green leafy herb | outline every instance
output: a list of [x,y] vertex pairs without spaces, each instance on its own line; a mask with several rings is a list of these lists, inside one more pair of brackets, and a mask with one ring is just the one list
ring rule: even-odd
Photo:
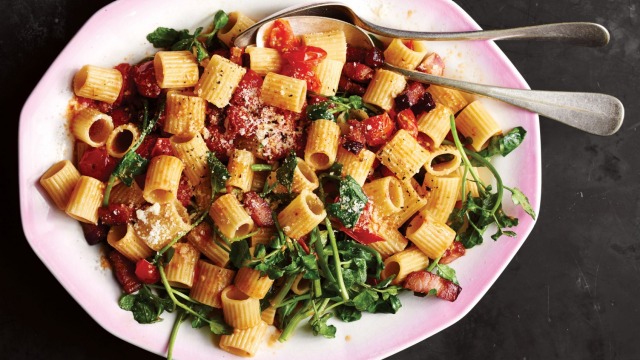
[[[202,34],[203,28],[201,27],[197,28],[191,35],[188,30],[176,30],[171,28],[161,27],[156,28],[153,32],[149,33],[146,38],[155,48],[166,48],[174,51],[183,50],[194,52],[198,62],[208,57],[207,47],[211,47],[212,41],[215,37],[216,33],[228,23],[228,15],[220,9],[214,16],[212,28],[211,32],[207,34]],[[204,42],[198,39],[203,38]]]
[[458,285],[459,285],[456,275],[456,271],[452,268],[446,265],[442,264],[437,264],[435,270],[435,274]]
[[233,327],[227,324],[222,317],[218,314],[209,317],[209,326],[210,330],[213,334],[220,335],[228,335],[233,333]]
[[292,151],[283,161],[280,167],[276,171],[276,176],[277,182],[285,187],[289,193],[291,193],[293,184],[294,173],[297,166],[297,158],[295,152]]
[[506,156],[520,145],[525,138],[526,132],[523,127],[517,127],[504,134],[495,136],[490,139],[487,147],[477,154],[485,158],[490,158],[496,155]]
[[267,164],[254,164],[252,165],[251,166],[251,170],[255,172],[266,171],[270,171],[274,168],[271,165]]
[[364,106],[361,96],[353,95],[348,97],[344,97],[332,96],[326,101],[310,105],[306,108],[306,115],[309,120],[317,120],[322,119],[335,121],[338,115],[351,110],[362,109]]
[[313,316],[311,320],[310,319],[310,324],[312,328],[313,333],[315,336],[320,335],[324,336],[326,338],[334,338],[336,333],[336,327],[333,325],[328,325],[326,321],[332,317],[332,313],[325,313],[321,316]]
[[529,215],[535,220],[536,216],[535,212],[530,204],[528,199],[522,191],[515,187],[513,188],[505,186],[504,187],[512,193],[512,200],[515,205],[520,205],[525,212]]
[[327,213],[339,220],[347,228],[353,228],[357,222],[368,200],[359,184],[348,174],[345,178],[340,180],[339,185],[339,201],[327,206]]
[[336,314],[342,321],[347,322],[351,322],[355,321],[360,320],[362,316],[362,312],[358,310],[354,307],[348,306],[343,306],[345,305],[341,306],[340,306],[335,309]]
[[171,311],[173,304],[171,300],[167,298],[162,298],[152,292],[148,286],[143,285],[137,293],[122,296],[119,301],[119,306],[123,309],[132,312],[134,318],[138,323],[145,324],[153,323],[161,320],[160,315],[166,310]]
[[213,152],[208,152],[207,162],[210,170],[210,174],[212,194],[212,198],[218,193],[225,189],[226,183],[230,176],[226,166],[221,162],[217,158]]
[[251,259],[249,248],[247,241],[242,240],[240,241],[236,241],[231,244],[231,251],[229,255],[229,259],[236,268],[240,268],[244,266],[245,261],[247,261]]

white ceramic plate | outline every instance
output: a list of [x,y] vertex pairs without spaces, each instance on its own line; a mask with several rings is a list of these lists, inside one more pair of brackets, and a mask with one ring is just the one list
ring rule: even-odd
[[[104,328],[124,340],[158,354],[165,354],[173,316],[165,313],[165,321],[151,325],[138,325],[129,313],[118,308],[117,302],[120,292],[111,272],[101,266],[99,248],[87,246],[79,224],[54,207],[38,183],[39,177],[54,163],[62,159],[71,159],[72,149],[66,115],[68,100],[72,97],[71,80],[76,71],[85,64],[110,67],[124,61],[135,62],[155,51],[144,37],[158,26],[194,29],[208,24],[217,9],[228,11],[239,10],[256,19],[294,4],[293,0],[258,1],[254,0],[214,1],[192,0],[120,0],[100,10],[89,20],[58,57],[34,90],[22,111],[19,131],[20,199],[24,231],[32,248],[59,281],[88,313]],[[451,325],[465,315],[487,291],[523,243],[535,222],[507,201],[505,209],[520,218],[516,239],[503,238],[496,242],[487,239],[483,245],[468,251],[467,255],[453,263],[463,289],[457,301],[452,303],[434,298],[417,298],[406,292],[401,298],[403,306],[397,315],[364,315],[361,321],[349,323],[332,320],[338,329],[336,338],[331,340],[313,336],[302,328],[285,344],[269,341],[261,346],[256,359],[292,358],[318,359],[335,358],[368,359],[388,356],[426,338]],[[398,1],[386,0],[349,1],[350,6],[367,19],[389,27],[433,31],[474,30],[480,27],[462,10],[449,0]],[[495,163],[506,184],[519,187],[527,194],[535,210],[540,208],[540,143],[538,116],[488,99],[483,101],[505,130],[520,124],[529,131],[525,143],[507,158],[496,159]],[[446,76],[507,87],[526,88],[526,83],[501,51],[492,42],[471,42],[449,43],[433,43],[432,49],[443,56],[447,65]],[[220,350],[206,331],[193,330],[184,325],[177,340],[174,356],[181,359],[236,358]]]

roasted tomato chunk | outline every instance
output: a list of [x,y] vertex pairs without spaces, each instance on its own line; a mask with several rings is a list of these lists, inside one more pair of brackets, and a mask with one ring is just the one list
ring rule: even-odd
[[135,220],[133,208],[126,204],[117,203],[119,204],[110,204],[104,207],[100,207],[98,210],[98,215],[101,223],[108,225],[122,225]]
[[290,64],[305,64],[309,66],[315,66],[321,61],[327,57],[327,52],[320,48],[312,46],[302,46],[294,50],[290,50],[282,54],[283,59]]
[[138,279],[142,282],[146,284],[152,284],[157,283],[160,279],[160,275],[157,267],[144,259],[140,259],[136,264],[135,270],[135,274]]
[[250,215],[252,219],[258,227],[262,227],[273,226],[274,222],[272,212],[268,202],[257,194],[255,191],[251,191],[244,194],[243,202],[245,207]]
[[142,63],[138,65],[134,66],[133,77],[138,91],[142,96],[150,98],[156,98],[161,94],[161,89],[157,82],[153,61],[149,59],[149,61]]
[[391,139],[395,131],[395,125],[393,121],[386,112],[383,114],[371,117],[362,121],[364,134],[366,141],[369,146],[378,146],[384,144]]
[[396,122],[399,129],[403,129],[410,133],[416,139],[418,135],[418,130],[417,121],[413,112],[411,109],[406,109],[399,112],[396,116]]
[[307,82],[307,87],[308,91],[317,92],[320,90],[321,83],[319,79],[313,70],[311,66],[305,63],[296,63],[292,64],[290,63],[282,66],[280,73],[283,75],[295,78],[295,79],[304,80]]
[[171,138],[157,138],[157,139],[151,151],[151,156],[152,158],[157,156],[162,155],[176,156],[171,144],[170,139]]
[[109,179],[110,175],[118,164],[118,160],[108,155],[105,147],[99,147],[95,148],[90,148],[85,150],[79,162],[78,167],[79,172],[84,175],[93,177],[101,181],[105,182]]
[[191,197],[193,196],[193,190],[188,180],[183,173],[180,180],[177,195],[177,199],[182,205],[186,207],[189,205]]
[[377,214],[373,206],[372,201],[369,201],[365,206],[359,218],[354,227],[350,229],[340,225],[340,231],[344,232],[349,236],[358,242],[365,245],[380,241],[384,241],[383,237],[379,235],[380,221],[377,221]]
[[284,52],[296,49],[300,45],[300,41],[295,35],[288,21],[281,19],[277,19],[273,24],[268,36],[267,41],[267,46],[279,50],[280,52]]

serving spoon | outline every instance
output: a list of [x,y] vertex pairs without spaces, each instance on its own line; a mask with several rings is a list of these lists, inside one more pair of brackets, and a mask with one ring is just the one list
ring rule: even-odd
[[391,38],[440,41],[469,40],[547,40],[560,41],[583,46],[597,47],[606,45],[610,38],[608,31],[602,26],[598,24],[585,22],[569,22],[496,30],[489,30],[454,32],[426,32],[408,31],[389,28],[377,25],[360,17],[349,7],[342,3],[330,2],[322,2],[302,5],[296,5],[270,15],[246,30],[235,39],[234,44],[239,47],[244,47],[254,42],[256,32],[263,24],[278,18],[294,16],[318,16],[340,20],[353,24],[369,32]]
[[[620,128],[624,117],[624,107],[618,99],[610,95],[595,93],[541,91],[507,88],[480,84],[437,76],[403,69],[385,62],[383,68],[404,75],[407,79],[423,83],[436,85],[489,97],[500,100],[504,102],[536,113],[589,133],[603,136],[612,135]],[[295,34],[321,32],[337,29],[343,30],[348,43],[355,46],[370,49],[375,46],[370,36],[361,29],[349,23],[329,18],[309,16],[296,16],[287,18]],[[267,32],[272,27],[273,20],[264,22],[256,32],[256,46],[263,47]]]

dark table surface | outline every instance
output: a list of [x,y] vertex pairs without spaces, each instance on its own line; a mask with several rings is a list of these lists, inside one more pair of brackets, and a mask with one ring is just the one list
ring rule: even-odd
[[[536,226],[523,247],[486,295],[466,317],[442,332],[391,357],[395,360],[495,358],[500,359],[639,359],[640,355],[640,149],[639,141],[640,109],[638,94],[640,79],[640,33],[638,0],[459,0],[459,4],[484,28],[497,28],[562,21],[595,21],[610,29],[612,40],[608,46],[600,49],[580,48],[548,43],[499,43],[533,89],[603,92],[618,97],[626,106],[626,120],[620,131],[612,137],[592,136],[541,118],[543,179],[541,213]],[[63,289],[28,246],[20,225],[18,202],[16,138],[20,108],[32,89],[58,53],[86,20],[108,1],[53,0],[0,1],[0,79],[5,127],[10,129],[8,139],[2,142],[5,167],[10,173],[2,178],[9,203],[2,214],[4,253],[0,262],[0,358],[9,359],[152,359],[156,356],[118,339],[98,326]]]

